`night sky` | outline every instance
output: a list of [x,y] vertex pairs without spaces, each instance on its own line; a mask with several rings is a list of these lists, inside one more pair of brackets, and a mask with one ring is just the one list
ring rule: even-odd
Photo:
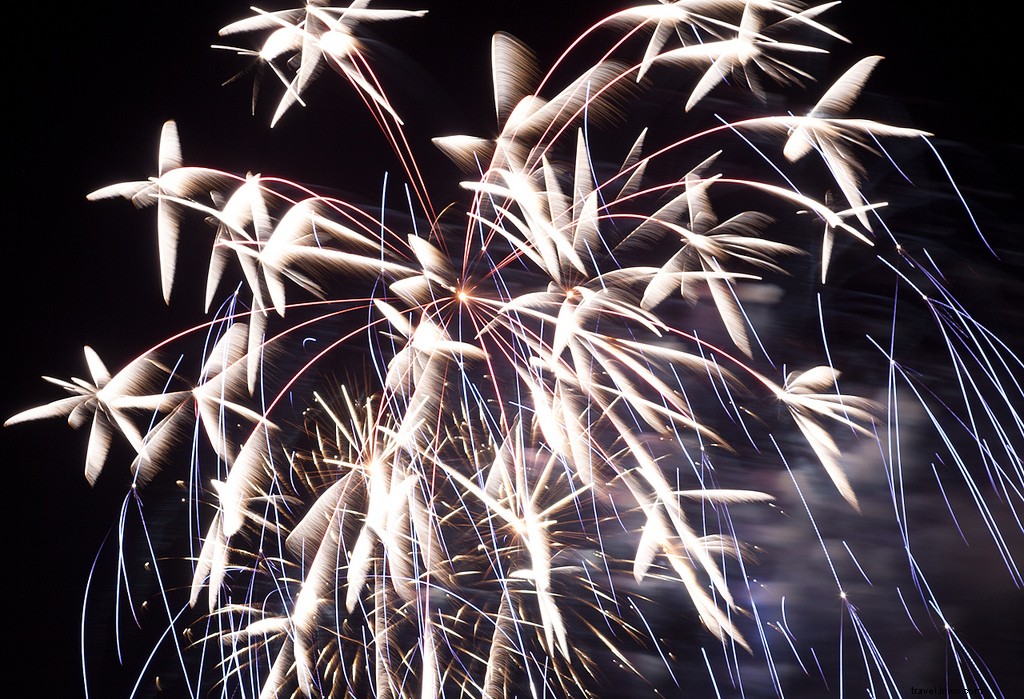
[[[186,241],[180,268],[194,255],[201,259],[195,280],[182,273],[169,309],[160,297],[153,209],[137,212],[125,201],[86,203],[85,194],[108,183],[147,178],[153,171],[160,124],[171,117],[178,122],[186,162],[237,172],[262,172],[351,193],[368,203],[377,200],[384,170],[393,167],[365,110],[333,74],[324,74],[310,96],[310,108],[295,107],[273,131],[267,126],[281,88],[271,75],[251,117],[252,76],[221,86],[248,63],[246,58],[210,48],[220,27],[247,14],[246,2],[184,0],[168,4],[107,1],[83,6],[52,3],[32,7],[7,33],[16,35],[16,50],[7,53],[5,116],[6,208],[15,215],[5,227],[3,294],[8,314],[6,338],[7,382],[0,411],[5,416],[61,396],[38,376],[86,375],[81,346],[89,343],[114,370],[173,332],[201,321],[201,281],[208,252],[199,234]],[[824,75],[836,76],[858,57],[877,53],[887,56],[867,88],[899,103],[898,123],[935,132],[1002,261],[993,264],[1003,278],[1018,278],[1024,266],[1021,147],[1019,109],[1009,101],[1019,91],[1021,63],[1008,17],[993,16],[993,6],[979,7],[988,16],[968,16],[965,3],[917,3],[850,0],[823,17],[853,40],[853,47],[838,46]],[[86,437],[55,420],[0,429],[0,455],[7,475],[9,551],[5,569],[13,626],[8,620],[8,684],[27,682],[37,696],[80,696],[78,630],[82,597],[94,555],[115,521],[128,480],[129,448],[117,444],[96,487],[90,489],[82,475]],[[426,18],[379,25],[379,36],[395,48],[384,52],[383,82],[398,86],[392,94],[426,170],[456,182],[457,172],[426,140],[442,133],[490,134],[494,125],[487,66],[490,34],[503,28],[537,48],[543,63],[555,57],[567,39],[615,2],[442,3],[435,0],[404,6],[431,10]],[[1016,594],[1016,638],[1005,637],[992,665],[1005,667],[1022,646],[1024,609]],[[1004,340],[1024,351],[1024,318],[1017,309],[1001,315]],[[1019,290],[1002,288],[995,298],[979,287],[978,302],[999,305],[1024,298]],[[976,233],[965,229],[963,245],[977,253]],[[913,14],[912,6],[930,6],[932,16]],[[1014,695],[1012,670],[1004,682],[1008,697]],[[981,623],[979,646],[990,647]],[[1006,617],[994,624],[1006,635]],[[109,572],[97,585],[111,585]],[[438,196],[455,196],[453,186]]]

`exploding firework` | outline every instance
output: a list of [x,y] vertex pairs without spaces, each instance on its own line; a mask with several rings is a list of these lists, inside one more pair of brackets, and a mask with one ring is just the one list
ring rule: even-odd
[[[499,32],[490,41],[494,128],[486,134],[434,134],[433,144],[454,163],[445,182],[420,166],[429,147],[387,82],[395,56],[374,37],[425,19],[423,10],[320,4],[252,15],[223,27],[220,41],[248,62],[273,125],[316,112],[328,80],[372,115],[396,163],[376,204],[268,175],[230,172],[186,160],[175,121],[163,124],[151,171],[90,193],[156,211],[159,287],[165,302],[196,280],[208,318],[112,370],[89,346],[84,351],[85,378],[48,379],[64,396],[13,416],[7,424],[59,416],[88,431],[85,477],[95,483],[120,438],[131,448],[131,486],[116,530],[116,615],[140,618],[159,631],[132,676],[136,686],[195,696],[619,696],[623,691],[768,696],[828,689],[894,696],[937,685],[998,697],[999,682],[953,620],[917,518],[940,507],[951,533],[985,541],[1003,563],[996,573],[1019,587],[1024,427],[1020,359],[954,295],[955,278],[908,224],[914,164],[943,168],[928,132],[869,119],[860,98],[881,57],[853,60],[830,81],[814,81],[828,47],[845,39],[828,25],[828,3],[685,1],[621,8],[598,20],[545,66],[521,38]],[[886,626],[893,613],[921,651],[909,651]],[[210,242],[199,262],[181,249],[204,232]],[[945,675],[930,675],[936,651],[948,661]],[[984,242],[962,207],[963,228]]]

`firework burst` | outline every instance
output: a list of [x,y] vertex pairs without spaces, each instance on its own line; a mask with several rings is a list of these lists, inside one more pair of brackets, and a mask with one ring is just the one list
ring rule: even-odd
[[[546,71],[524,41],[500,32],[491,39],[494,127],[490,135],[438,135],[432,142],[462,170],[459,201],[438,203],[426,174],[400,102],[391,98],[369,29],[419,21],[426,11],[312,2],[303,8],[255,13],[220,30],[278,91],[271,125],[316,108],[315,81],[331,74],[373,115],[404,176],[407,210],[369,206],[282,179],[188,164],[173,120],[163,124],[153,176],[100,188],[89,199],[121,198],[157,212],[160,288],[169,303],[182,268],[204,267],[207,321],[165,340],[114,373],[86,346],[87,379],[46,379],[71,395],[9,417],[7,424],[62,416],[73,428],[91,424],[84,472],[95,483],[119,433],[133,450],[131,487],[118,528],[123,553],[136,511],[167,624],[153,655],[171,661],[181,694],[266,697],[617,696],[627,680],[641,691],[773,695],[816,685],[895,697],[926,681],[879,640],[871,605],[887,595],[921,635],[944,639],[951,667],[943,682],[998,697],[998,681],[955,629],[919,555],[906,472],[920,466],[905,425],[918,423],[944,502],[971,503],[1012,584],[1024,585],[1019,567],[1024,483],[1021,360],[959,301],[928,251],[885,219],[887,201],[867,182],[882,167],[933,152],[926,132],[858,116],[858,100],[881,57],[865,57],[822,86],[811,72],[828,45],[845,39],[825,24],[829,4],[682,0],[625,8],[596,21]],[[821,561],[833,612],[831,641],[787,621],[786,584],[757,581],[782,530],[795,528],[804,558]],[[836,346],[827,300],[840,253],[887,282],[891,295],[859,347]],[[879,592],[852,547],[823,520],[857,518],[891,528],[903,582]],[[183,487],[191,574],[154,548],[142,501],[169,479]],[[935,378],[921,371],[900,320],[926,316],[949,371]],[[782,336],[764,316],[781,305],[810,314],[797,339]],[[204,230],[211,240],[209,263],[180,259],[181,236]],[[876,383],[841,377],[855,352],[877,361]],[[673,122],[633,125],[663,101]],[[130,577],[129,556],[119,552],[117,586]]]

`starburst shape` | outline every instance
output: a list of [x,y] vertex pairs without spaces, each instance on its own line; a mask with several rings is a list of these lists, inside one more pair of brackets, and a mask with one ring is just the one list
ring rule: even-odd
[[181,398],[181,393],[160,393],[159,377],[168,375],[167,369],[147,356],[137,358],[113,376],[91,346],[84,346],[84,353],[92,381],[74,377],[70,381],[44,376],[44,380],[61,387],[72,396],[15,414],[4,422],[5,426],[41,419],[66,417],[70,426],[76,429],[91,421],[91,425],[85,464],[86,479],[91,484],[95,483],[106,461],[115,433],[121,432],[137,452],[144,448],[145,434],[138,426],[138,415],[152,415],[173,409]]

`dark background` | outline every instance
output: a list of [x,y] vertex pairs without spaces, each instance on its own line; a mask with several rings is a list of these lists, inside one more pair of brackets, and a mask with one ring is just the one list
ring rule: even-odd
[[[388,161],[379,159],[377,128],[339,82],[328,75],[311,95],[311,109],[295,108],[274,131],[267,127],[279,90],[270,78],[255,117],[249,116],[250,78],[221,87],[247,60],[209,47],[219,27],[247,14],[246,3],[183,1],[171,3],[110,2],[36,5],[6,25],[17,43],[6,55],[4,152],[6,221],[2,279],[6,318],[3,417],[58,396],[38,376],[84,375],[81,344],[90,343],[113,369],[201,316],[199,297],[183,275],[169,309],[160,300],[152,210],[139,213],[125,202],[87,204],[84,194],[110,182],[146,178],[154,169],[156,141],[163,120],[178,120],[186,161],[243,173],[248,170],[337,187],[374,202]],[[902,3],[850,0],[824,17],[854,41],[852,49],[840,46],[828,75],[836,75],[861,55],[886,55],[868,89],[895,97],[907,112],[902,123],[935,132],[957,168],[958,180],[982,212],[987,231],[1002,254],[1001,274],[1014,276],[1021,262],[1021,145],[1018,107],[1011,103],[1022,79],[1011,19],[986,5],[973,14],[963,2]],[[79,626],[84,589],[93,557],[114,522],[127,482],[127,451],[116,448],[97,487],[89,488],[81,474],[86,434],[72,433],[56,421],[0,430],[7,508],[6,602],[15,614],[7,621],[8,683],[28,682],[34,696],[80,696]],[[380,26],[381,37],[407,54],[393,56],[397,69],[413,79],[400,80],[394,100],[413,128],[414,145],[431,172],[449,167],[425,140],[444,131],[487,135],[494,124],[487,67],[489,34],[504,28],[538,48],[543,63],[555,57],[563,42],[613,4],[526,1],[507,3],[410,3],[431,10],[427,18]],[[991,619],[1000,642],[986,644],[987,626],[981,621],[973,639],[991,653],[1013,697],[1014,654],[1020,654],[1023,629],[1018,603]],[[1024,348],[1019,306],[1000,330],[1013,347]],[[989,299],[979,287],[978,301],[1002,305],[1004,297]],[[964,230],[965,245],[976,250],[973,231]],[[184,253],[206,256],[199,243]],[[110,572],[95,584],[111,585]]]

